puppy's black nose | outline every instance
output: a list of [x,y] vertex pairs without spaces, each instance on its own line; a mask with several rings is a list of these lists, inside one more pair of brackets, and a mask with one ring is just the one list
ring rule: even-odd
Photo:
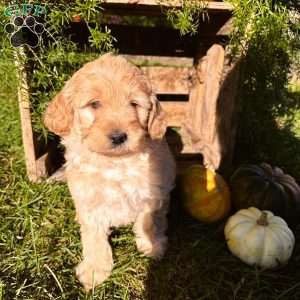
[[127,134],[124,132],[119,131],[115,131],[113,132],[109,135],[109,139],[110,138],[113,145],[119,145],[123,143],[127,140]]

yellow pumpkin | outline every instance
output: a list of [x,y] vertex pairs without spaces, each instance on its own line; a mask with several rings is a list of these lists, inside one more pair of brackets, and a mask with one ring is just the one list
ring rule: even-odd
[[184,207],[191,215],[202,222],[211,223],[222,219],[227,215],[231,207],[230,192],[228,186],[224,180],[220,175],[209,169],[208,169],[201,165],[194,165],[190,167],[182,174],[180,182]]

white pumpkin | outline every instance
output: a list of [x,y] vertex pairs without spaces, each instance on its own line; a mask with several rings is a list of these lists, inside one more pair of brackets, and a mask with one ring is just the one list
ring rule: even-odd
[[292,253],[295,242],[295,237],[284,220],[269,211],[262,211],[253,207],[240,210],[234,215],[230,217],[226,224],[224,232],[228,247],[233,254],[238,257],[244,262],[250,265],[256,265],[266,269],[274,268],[287,263]]

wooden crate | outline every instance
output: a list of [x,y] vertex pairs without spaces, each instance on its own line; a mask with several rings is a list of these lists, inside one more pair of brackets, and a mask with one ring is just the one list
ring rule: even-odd
[[[224,173],[230,169],[234,145],[237,120],[237,112],[236,97],[239,78],[239,63],[230,62],[226,55],[226,46],[230,29],[232,8],[229,4],[222,2],[207,2],[208,17],[200,23],[198,33],[192,36],[180,36],[179,32],[170,28],[146,27],[112,24],[106,24],[118,41],[117,46],[119,52],[138,65],[143,65],[142,68],[149,77],[156,92],[163,108],[166,112],[167,124],[172,130],[167,131],[167,139],[177,160],[179,173],[187,165],[197,162],[203,162],[206,166]],[[30,180],[35,181],[52,174],[51,179],[61,179],[63,175],[63,168],[53,173],[50,167],[53,156],[50,152],[45,153],[40,157],[36,157],[30,115],[30,98],[26,91],[26,77],[23,72],[22,59],[23,53],[19,51],[16,60],[20,76],[19,99],[27,173]],[[106,15],[160,16],[162,8],[153,0],[105,0],[102,5]],[[88,29],[85,23],[77,20],[71,26],[74,41],[84,44],[88,41]]]

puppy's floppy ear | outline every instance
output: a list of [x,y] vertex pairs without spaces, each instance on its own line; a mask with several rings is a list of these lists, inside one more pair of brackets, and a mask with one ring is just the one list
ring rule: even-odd
[[64,136],[69,134],[73,121],[74,111],[70,100],[64,95],[63,91],[60,91],[49,104],[44,114],[43,120],[46,127],[51,131],[60,136]]
[[151,138],[154,139],[162,139],[165,133],[167,126],[165,118],[165,112],[163,111],[161,106],[159,102],[154,94],[153,93],[150,97],[151,105],[151,109],[149,115],[147,127],[148,127],[148,132]]

